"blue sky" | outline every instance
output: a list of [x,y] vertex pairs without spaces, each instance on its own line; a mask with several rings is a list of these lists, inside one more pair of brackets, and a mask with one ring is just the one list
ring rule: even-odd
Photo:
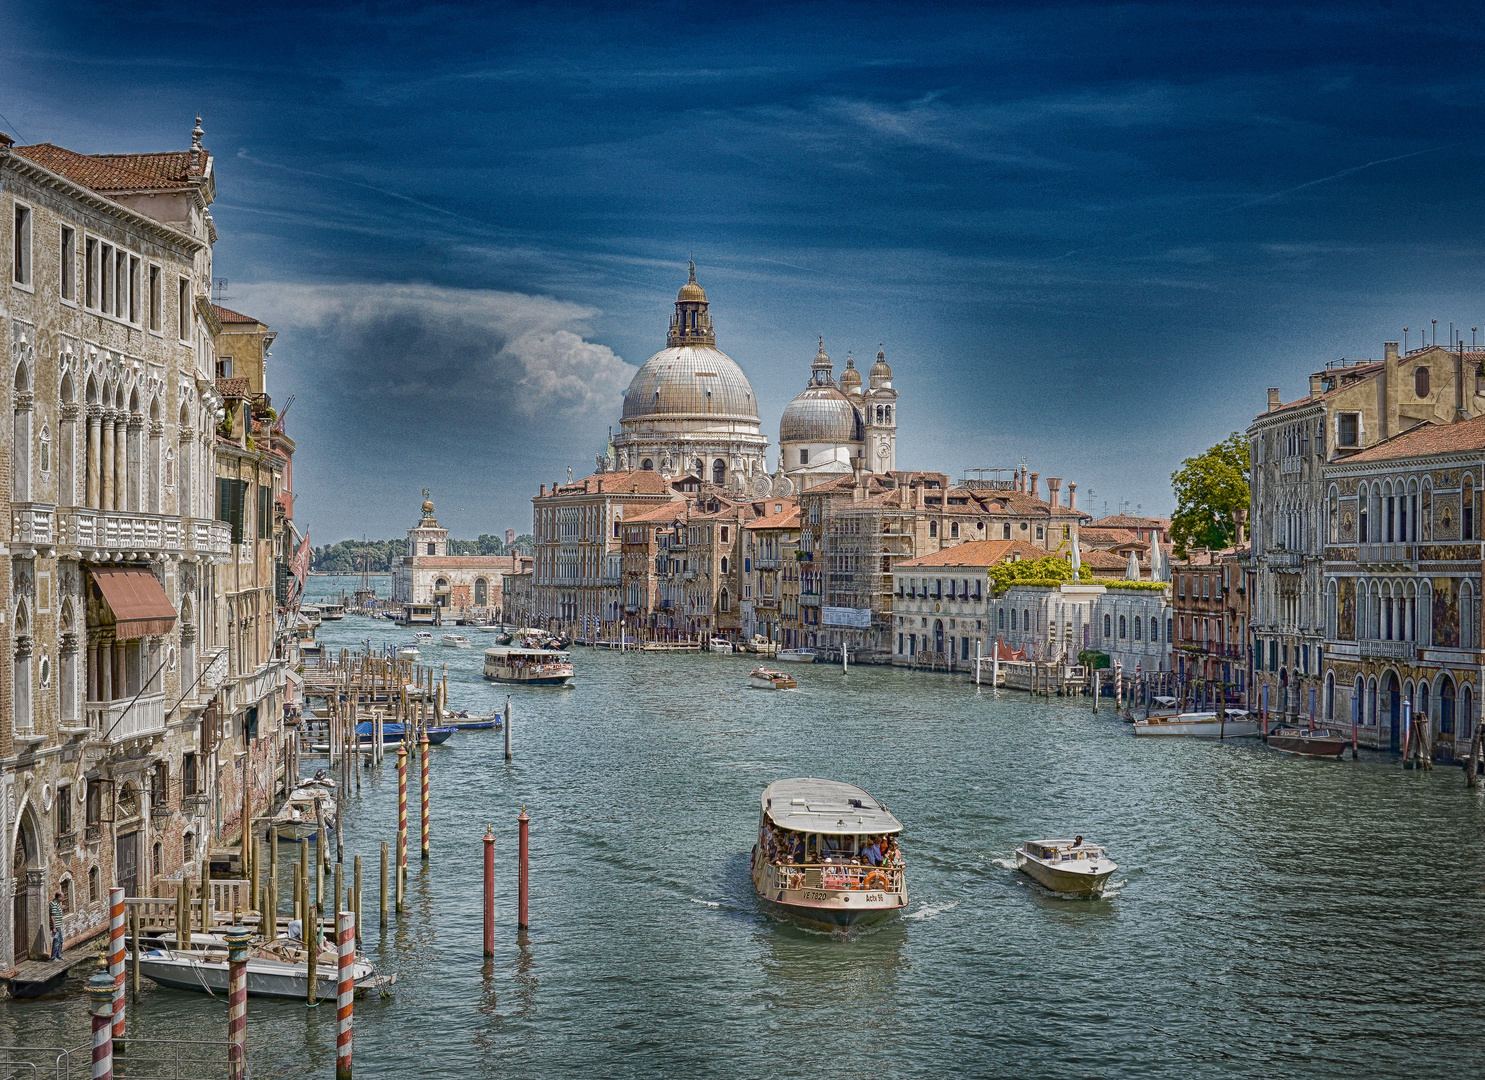
[[1481,8],[1384,2],[1335,5],[652,5],[260,4],[35,4],[0,14],[0,125],[24,142],[50,141],[84,152],[182,148],[199,110],[218,172],[216,275],[230,280],[230,304],[278,327],[270,377],[276,403],[292,394],[299,514],[319,540],[401,533],[428,485],[456,535],[528,526],[537,484],[590,471],[633,369],[659,348],[689,253],[712,300],[719,344],[751,377],[771,440],[783,405],[804,383],[818,334],[837,361],[885,346],[901,392],[899,466],[950,471],[1018,465],[1077,482],[1084,507],[1169,512],[1169,476],[1183,458],[1246,426],[1273,384],[1298,398],[1308,372],[1335,358],[1376,356],[1407,327],[1481,326],[1482,117]]

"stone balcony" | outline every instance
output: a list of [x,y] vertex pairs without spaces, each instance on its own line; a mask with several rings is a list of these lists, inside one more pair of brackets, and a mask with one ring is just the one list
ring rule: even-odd
[[161,733],[165,730],[166,695],[162,692],[104,702],[92,701],[85,703],[86,720],[94,738],[115,744],[135,738],[146,737]]
[[55,543],[55,524],[56,508],[54,504],[27,502],[11,503],[12,514],[11,545],[18,549],[31,548],[38,552],[49,551]]
[[225,557],[231,554],[230,525],[211,519],[194,519],[158,514],[71,507],[60,512],[60,544],[98,561],[154,556],[195,554]]
[[1358,643],[1361,656],[1368,658],[1383,658],[1413,661],[1416,654],[1416,643],[1409,641],[1393,641],[1373,639],[1363,639]]

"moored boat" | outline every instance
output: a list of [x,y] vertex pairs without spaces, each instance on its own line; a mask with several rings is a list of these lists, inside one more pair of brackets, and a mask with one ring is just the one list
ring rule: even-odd
[[1136,736],[1179,736],[1220,739],[1258,736],[1259,722],[1243,709],[1228,708],[1222,718],[1214,711],[1181,713],[1173,716],[1153,716],[1133,721],[1133,731]]
[[871,924],[898,914],[908,903],[904,863],[897,843],[903,825],[880,803],[860,787],[812,777],[777,780],[762,792],[758,840],[752,852],[752,879],[756,891],[767,910],[828,929]]
[[345,608],[337,604],[322,604],[320,607],[320,618],[324,621],[338,621],[345,619]]
[[493,681],[529,685],[567,685],[574,676],[574,669],[568,653],[558,650],[518,648],[513,646],[497,646],[484,650],[483,676]]
[[434,638],[431,631],[417,631],[414,635],[415,641],[419,647],[431,647],[434,643]]
[[1304,756],[1340,758],[1351,741],[1350,735],[1342,730],[1329,728],[1310,729],[1297,726],[1280,726],[1269,730],[1266,741],[1270,747],[1283,752]]
[[729,654],[734,652],[733,644],[727,639],[719,637],[712,637],[709,642],[709,650],[714,653],[725,654]]
[[781,690],[798,688],[796,679],[784,672],[759,667],[752,670],[749,675],[749,686],[756,688]]
[[[208,947],[204,949],[152,949],[139,953],[139,972],[162,986],[174,989],[225,995],[228,981],[227,949]],[[302,1000],[307,996],[309,946],[301,941],[281,938],[249,949],[246,971],[246,991],[249,996],[282,998]],[[334,1002],[337,993],[338,963],[334,948],[322,948],[317,957],[316,988],[319,999]],[[373,963],[358,955],[351,966],[355,993],[387,990],[396,982],[396,975],[380,976]]]
[[1079,836],[1071,840],[1051,840],[1025,841],[1015,854],[1018,869],[1050,890],[1071,895],[1094,897],[1101,896],[1108,880],[1118,867],[1101,846],[1088,843]]
[[813,663],[817,655],[810,649],[780,649],[773,658],[780,662],[803,663]]
[[468,638],[460,634],[454,633],[446,633],[441,636],[441,644],[446,647],[459,648],[471,648],[472,644]]

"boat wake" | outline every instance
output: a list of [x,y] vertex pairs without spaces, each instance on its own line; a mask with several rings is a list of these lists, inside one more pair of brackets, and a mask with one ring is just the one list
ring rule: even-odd
[[924,920],[934,918],[958,906],[963,901],[957,900],[928,905],[917,911],[905,913],[901,917],[906,920]]
[[1003,869],[1014,871],[1018,869],[1016,862],[1013,858],[1005,858],[997,857],[990,860],[992,864]]
[[712,908],[719,908],[723,906],[721,902],[692,898],[688,898],[691,903]]

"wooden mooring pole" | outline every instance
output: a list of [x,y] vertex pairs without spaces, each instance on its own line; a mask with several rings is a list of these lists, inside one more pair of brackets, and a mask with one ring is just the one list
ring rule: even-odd
[[483,891],[484,911],[484,938],[483,942],[484,956],[488,958],[494,956],[494,843],[493,826],[491,826],[483,838],[484,848],[484,887]]
[[384,927],[388,924],[388,846],[386,841],[381,841],[380,853],[379,924]]
[[529,884],[529,817],[524,806],[518,818],[518,930],[526,930],[529,926],[528,898]]

